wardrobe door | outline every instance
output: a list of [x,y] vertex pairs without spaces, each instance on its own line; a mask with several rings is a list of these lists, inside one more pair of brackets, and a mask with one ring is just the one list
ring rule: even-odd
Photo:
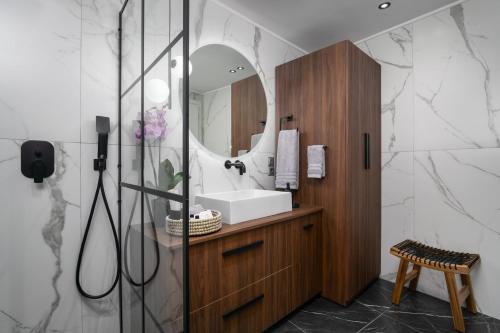
[[350,244],[348,251],[348,258],[352,265],[348,268],[350,277],[347,289],[349,294],[348,299],[354,299],[367,285],[378,277],[380,269],[380,153],[380,66],[353,44],[349,44],[348,54],[348,124],[347,145],[348,157],[347,161],[348,185],[348,220],[349,226],[348,237]]

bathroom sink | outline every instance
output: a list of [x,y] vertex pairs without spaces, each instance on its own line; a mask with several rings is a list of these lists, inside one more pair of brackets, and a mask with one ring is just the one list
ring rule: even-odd
[[244,190],[216,193],[195,196],[195,203],[200,204],[205,208],[217,210],[222,213],[223,223],[230,224],[235,224],[246,221],[286,212],[292,211],[292,200],[290,192],[285,192],[251,189],[253,190]]

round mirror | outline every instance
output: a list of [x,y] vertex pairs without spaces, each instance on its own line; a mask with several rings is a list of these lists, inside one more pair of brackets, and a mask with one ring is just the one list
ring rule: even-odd
[[214,44],[201,47],[190,56],[193,69],[190,79],[190,130],[200,143],[213,152],[226,157],[236,157],[247,153],[253,149],[259,141],[265,128],[267,116],[267,105],[265,93],[261,80],[250,62],[238,52],[231,48],[223,45]]

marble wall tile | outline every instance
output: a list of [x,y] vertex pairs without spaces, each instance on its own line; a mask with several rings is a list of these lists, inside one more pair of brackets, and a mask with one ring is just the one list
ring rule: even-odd
[[129,88],[134,81],[139,77],[141,70],[141,2],[138,0],[129,0],[125,9],[122,15],[122,85],[124,91]]
[[145,52],[144,58],[145,66],[149,66],[169,44],[171,39],[170,36],[170,27],[172,14],[170,10],[171,5],[170,1],[160,0],[150,0],[145,2],[145,15],[146,19],[145,24],[145,38],[144,42]]
[[413,167],[413,152],[382,153],[382,228],[381,251],[382,255],[381,266],[381,276],[385,279],[394,280],[398,268],[399,260],[388,252],[390,247],[405,239],[409,239],[413,238],[414,220]]
[[1,139],[0,144],[0,185],[5,190],[0,192],[0,203],[3,221],[0,225],[0,242],[3,255],[0,258],[0,332],[43,332],[47,331],[68,332],[81,332],[81,303],[74,284],[77,247],[80,239],[80,157],[79,144],[55,142],[55,173],[42,184],[34,184],[32,180],[24,177],[19,170],[21,141]]
[[[271,190],[275,188],[275,177],[269,175],[269,162],[271,157],[274,162],[274,153],[257,152],[253,154],[251,154],[248,159],[244,159],[244,162],[247,167],[250,166],[249,176],[250,184],[251,188]],[[274,169],[274,164],[272,166]]]
[[81,81],[81,141],[85,143],[97,143],[97,136],[95,130],[95,115],[110,117],[113,133],[108,142],[117,144],[118,140],[116,134],[118,107],[118,14],[122,4],[122,0],[82,0],[82,7]]
[[71,142],[80,142],[80,124],[79,120],[80,104],[80,73],[81,7],[78,1],[59,1],[55,0],[43,1],[30,0],[2,3],[0,14],[0,39],[3,45],[0,66],[2,77],[0,81],[0,133],[2,138],[25,139],[46,138],[44,139]]
[[500,24],[496,17],[500,8],[500,4],[494,0],[476,0],[467,2],[414,23],[415,127],[415,146],[416,150],[437,149],[448,149],[494,147],[500,147],[500,137],[498,112],[500,108],[500,66],[498,62],[500,55]]
[[410,24],[364,42],[359,45],[360,48],[381,64],[382,86],[382,152],[407,151],[411,151],[413,147],[413,32],[413,26]]
[[[482,258],[481,264],[473,271],[473,279],[478,305],[482,312],[498,318],[500,314],[497,297],[492,297],[496,288],[493,281],[497,279],[500,272],[500,264],[494,259],[500,250],[500,212],[497,198],[500,194],[500,149],[470,149],[466,150],[422,152],[415,153],[415,237],[429,245],[461,251],[480,254]],[[446,290],[441,274],[426,274],[427,278],[423,278],[421,285],[422,290],[446,299]]]
[[[116,252],[109,221],[102,198],[100,193],[97,203],[87,241],[81,269],[81,277],[82,285],[86,291],[92,294],[98,294],[104,292],[111,284],[116,273]],[[82,316],[83,332],[113,332],[119,329],[118,310],[118,295],[116,289],[110,296],[99,300],[93,300],[82,298]],[[98,180],[98,172],[93,170],[93,161],[97,156],[97,144],[81,144],[81,176],[82,180],[81,187],[82,202],[81,217],[81,230],[83,234],[87,224]],[[112,144],[108,149],[107,169],[103,177],[104,186],[115,227],[117,227],[117,185],[118,180],[116,167],[117,163],[118,146]]]

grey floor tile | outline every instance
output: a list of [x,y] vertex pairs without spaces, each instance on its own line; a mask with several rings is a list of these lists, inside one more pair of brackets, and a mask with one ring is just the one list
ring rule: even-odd
[[[392,313],[388,311],[362,330],[361,332],[408,332],[431,333],[457,333],[454,329],[451,316],[408,313]],[[500,321],[479,314],[477,315],[468,315],[465,317],[466,333],[500,333]]]
[[269,332],[278,333],[294,333],[303,332],[303,330],[302,330],[294,324],[288,320],[284,322],[279,324],[277,327],[271,329]]
[[[452,325],[451,311],[448,303],[433,297],[417,292],[410,292],[405,290],[399,306],[392,305],[391,300],[393,284],[387,281],[379,280],[364,292],[354,303],[347,307],[341,306],[320,297],[307,304],[271,329],[270,332],[301,332],[310,333],[337,332],[342,333],[369,332],[398,333],[402,332],[437,333],[443,333],[454,332]],[[500,320],[495,319],[481,314],[472,314],[464,310],[466,329],[468,333],[500,333]]]
[[[355,303],[359,303],[379,311],[384,311],[392,307],[392,303],[391,301],[394,284],[390,282],[383,280],[379,280],[373,284],[361,295],[356,299]],[[405,295],[401,298],[404,299]]]

